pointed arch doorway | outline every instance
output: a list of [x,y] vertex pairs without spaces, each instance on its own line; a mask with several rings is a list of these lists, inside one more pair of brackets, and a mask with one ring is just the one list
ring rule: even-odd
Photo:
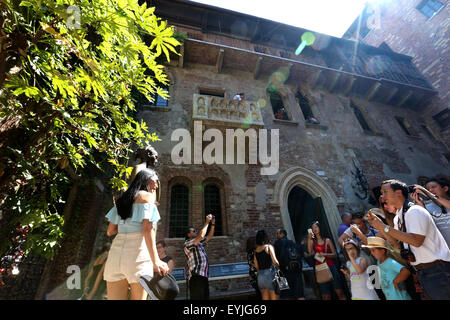
[[322,227],[321,230],[324,236],[328,236],[337,244],[337,230],[340,223],[340,217],[337,205],[337,198],[333,191],[325,181],[319,176],[310,170],[300,167],[292,167],[281,174],[275,186],[274,191],[273,203],[280,207],[281,218],[283,227],[287,232],[289,238],[300,242],[313,221],[318,220]]
[[313,198],[309,193],[299,186],[297,185],[290,190],[288,197],[287,204],[293,235],[293,239],[299,244],[307,235],[307,229],[310,228],[314,221],[319,221],[322,236],[329,238],[333,237],[332,236],[323,206],[322,201],[320,197]]

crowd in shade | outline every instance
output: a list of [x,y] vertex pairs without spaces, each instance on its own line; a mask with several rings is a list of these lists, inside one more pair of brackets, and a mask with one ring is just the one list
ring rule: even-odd
[[[305,299],[302,275],[307,276],[302,270],[303,259],[314,271],[311,284],[317,299],[364,300],[450,300],[450,252],[449,248],[450,230],[450,182],[443,178],[431,178],[423,186],[415,185],[409,186],[401,181],[393,179],[382,182],[378,208],[373,208],[365,212],[345,212],[342,216],[342,222],[337,231],[338,239],[336,246],[331,236],[325,236],[318,221],[313,222],[308,230],[306,239],[298,243],[288,239],[286,231],[280,228],[277,233],[277,239],[273,245],[269,242],[268,237],[264,230],[260,230],[247,241],[247,254],[250,272],[250,280],[258,299],[268,300],[289,299]],[[288,288],[280,291],[275,282],[277,269],[281,271],[289,284]],[[295,258],[299,263],[294,268],[290,268]]]
[[[306,284],[312,289],[316,299],[329,300],[450,300],[450,294],[450,213],[450,182],[442,178],[431,178],[423,185],[409,185],[394,179],[382,181],[380,188],[379,207],[362,212],[346,212],[341,216],[342,222],[333,236],[319,221],[314,221],[300,239],[289,239],[287,230],[281,228],[272,236],[264,230],[255,228],[255,235],[247,239],[246,247],[250,282],[257,300],[297,300],[312,299],[306,295]],[[115,205],[106,216],[109,222],[107,234],[115,237],[112,243],[93,265],[98,272],[91,271],[88,278],[92,285],[86,287],[84,299],[102,298],[102,293],[96,292],[102,279],[106,282],[105,295],[108,299],[147,299],[147,296],[174,299],[180,290],[172,274],[175,267],[174,259],[166,253],[166,243],[162,240],[156,242],[156,224],[160,218],[156,193],[159,186],[158,177],[153,169],[142,169],[137,174],[127,190],[115,201]],[[184,250],[186,261],[187,298],[193,300],[206,300],[210,298],[208,281],[210,268],[205,247],[214,236],[215,216],[209,213],[200,229],[190,226],[186,228]],[[313,272],[304,272],[305,265]],[[271,237],[277,240],[271,242]]]

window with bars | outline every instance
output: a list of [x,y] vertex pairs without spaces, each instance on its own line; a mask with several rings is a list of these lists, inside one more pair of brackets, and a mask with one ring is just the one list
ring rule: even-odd
[[435,15],[443,6],[443,5],[440,1],[434,0],[423,0],[416,8],[429,19]]
[[181,237],[185,237],[185,232],[189,224],[189,188],[182,184],[178,184],[171,187],[170,209],[169,236],[170,238]]
[[215,216],[215,230],[214,235],[217,236],[223,235],[222,212],[222,208],[221,195],[220,188],[214,184],[207,184],[204,188],[204,203],[205,215],[212,214]]

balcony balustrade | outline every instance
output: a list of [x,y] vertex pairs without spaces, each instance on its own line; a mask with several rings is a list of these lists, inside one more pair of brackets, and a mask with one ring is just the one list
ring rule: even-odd
[[222,97],[210,96],[209,95],[193,94],[193,103],[192,120],[202,120],[203,123],[215,125],[234,126],[264,126],[264,124],[261,112],[257,102],[242,100],[243,101],[226,99]]

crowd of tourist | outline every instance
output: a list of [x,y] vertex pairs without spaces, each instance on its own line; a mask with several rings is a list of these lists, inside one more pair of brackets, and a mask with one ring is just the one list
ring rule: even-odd
[[[322,236],[319,223],[315,220],[308,232],[306,249],[303,240],[299,245],[287,239],[285,230],[277,230],[277,240],[272,247],[263,229],[257,232],[257,241],[250,237],[247,243],[247,253],[251,283],[255,290],[258,298],[275,300],[280,299],[304,299],[304,293],[302,277],[302,260],[314,259],[313,268],[315,274],[313,286],[318,284],[321,299],[328,300],[334,298],[344,300],[348,298],[355,300],[450,300],[450,252],[449,248],[450,222],[450,183],[444,179],[432,178],[425,182],[425,187],[419,185],[409,186],[398,180],[385,180],[381,185],[380,208],[374,208],[365,212],[343,213],[342,222],[337,231],[339,251],[344,259],[340,259],[332,239]],[[274,280],[276,268],[281,270],[289,284],[289,288],[277,294],[276,287],[270,285],[270,279]],[[297,247],[298,269],[291,270],[285,269],[289,259],[288,249],[291,242]],[[346,293],[345,287],[349,288]]]
[[[288,232],[280,227],[276,234],[276,241],[272,244],[265,230],[258,230],[255,236],[248,239],[246,246],[250,284],[255,290],[256,298],[264,300],[305,300],[304,283],[309,282],[318,299],[389,300],[450,300],[450,252],[449,248],[450,230],[450,183],[444,179],[434,178],[427,181],[424,186],[417,185],[409,186],[398,180],[384,180],[380,187],[379,208],[373,208],[365,212],[345,212],[342,216],[342,223],[336,231],[336,243],[332,234],[326,234],[317,220],[313,222],[302,239],[288,239]],[[156,224],[160,218],[157,207],[156,192],[159,186],[157,174],[152,169],[141,169],[128,189],[117,201],[107,215],[109,222],[107,232],[108,236],[116,235],[107,254],[103,254],[93,266],[101,270],[105,281],[108,299],[145,299],[146,294],[139,282],[140,276],[157,274],[162,277],[174,271],[174,260],[167,254],[165,241],[156,241]],[[209,300],[209,263],[205,247],[214,235],[215,217],[209,214],[201,228],[188,227],[185,236],[184,252],[187,260],[186,279],[190,299]],[[276,275],[283,277],[288,285],[279,287]],[[100,277],[90,274],[89,278],[98,286]],[[304,265],[313,271],[313,278],[303,272]],[[84,296],[91,298],[99,295],[86,291]]]

